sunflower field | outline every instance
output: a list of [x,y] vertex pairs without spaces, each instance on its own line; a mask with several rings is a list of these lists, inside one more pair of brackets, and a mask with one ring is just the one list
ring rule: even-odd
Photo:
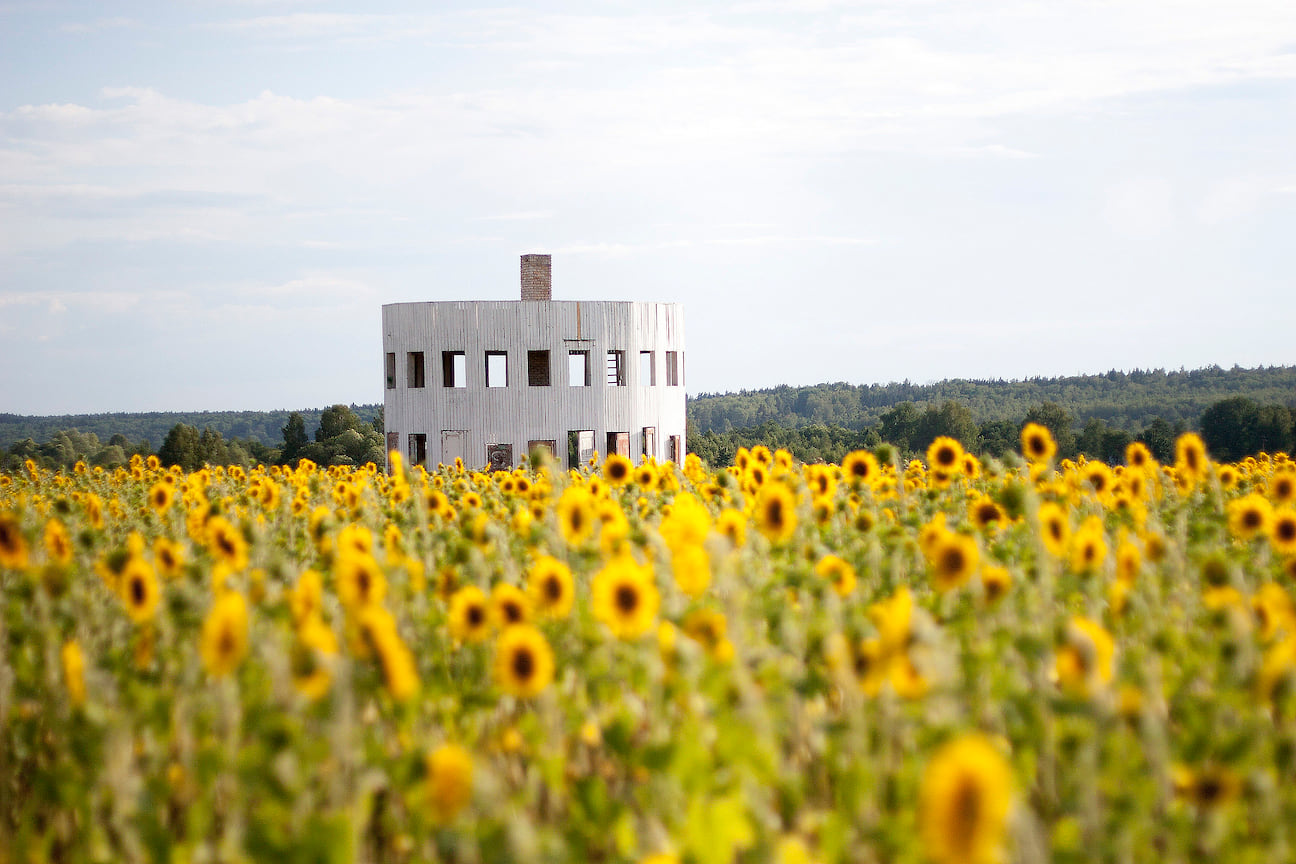
[[1027,425],[1019,458],[983,463],[946,437],[907,465],[890,446],[849,454],[840,465],[797,465],[785,451],[740,450],[735,467],[711,473],[698,461],[635,465],[617,455],[568,472],[538,457],[513,471],[486,473],[461,466],[332,468],[165,470],[153,458],[124,468],[0,474],[0,862],[690,862],[694,863],[1296,861],[1296,466],[1283,453],[1216,465],[1194,434],[1180,438],[1174,465],[1160,465],[1137,443],[1122,465],[1056,459],[1048,430]]

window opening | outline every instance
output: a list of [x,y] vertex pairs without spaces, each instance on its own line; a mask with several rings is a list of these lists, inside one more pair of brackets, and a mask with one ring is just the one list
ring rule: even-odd
[[643,427],[643,456],[656,458],[656,427]]
[[507,352],[499,351],[487,351],[485,357],[486,387],[491,388],[507,387],[508,381],[508,373]]
[[426,463],[427,457],[427,434],[423,433],[410,433],[408,440],[408,454],[411,465],[421,465]]
[[550,350],[528,350],[528,386],[550,386]]
[[424,352],[407,352],[407,386],[411,388],[423,388],[425,385],[425,373]]
[[590,430],[576,430],[568,432],[568,467],[578,469],[592,458],[594,449],[594,432]]
[[606,369],[608,386],[625,386],[625,352],[621,350],[609,350],[607,354]]
[[386,389],[396,389],[396,352],[386,352]]
[[674,351],[666,351],[666,386],[679,386],[679,377],[678,352]]
[[589,370],[589,351],[583,350],[569,350],[569,386],[576,387],[587,387],[591,386]]
[[464,351],[442,351],[443,385],[448,388],[463,388],[467,387],[466,374],[466,356]]
[[513,467],[512,452],[512,445],[495,443],[486,445],[486,459],[488,468],[492,471],[507,471]]
[[656,386],[654,355],[654,351],[640,351],[640,367],[639,382],[641,386]]
[[606,438],[607,444],[606,451],[607,455],[616,454],[629,458],[629,450],[629,432],[608,432]]

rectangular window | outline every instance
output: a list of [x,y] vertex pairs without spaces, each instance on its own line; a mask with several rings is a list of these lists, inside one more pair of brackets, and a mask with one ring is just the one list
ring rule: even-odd
[[508,381],[508,358],[506,352],[498,351],[486,351],[485,358],[486,386],[490,388],[498,388],[507,387]]
[[463,430],[443,430],[441,434],[441,463],[448,465],[453,464],[456,458],[463,459],[465,455],[467,432]]
[[591,387],[589,364],[589,350],[569,350],[569,386],[576,387]]
[[679,352],[673,351],[666,351],[666,386],[679,386],[680,382],[679,373]]
[[466,356],[464,351],[442,351],[443,386],[449,388],[463,388],[467,387],[466,374]]
[[487,465],[490,471],[508,471],[513,467],[512,454],[512,444],[487,444],[486,449]]
[[579,469],[593,457],[595,433],[591,430],[568,431],[568,467]]
[[396,389],[396,352],[386,352],[386,389]]
[[412,388],[423,388],[425,385],[425,373],[424,352],[407,352],[407,387]]
[[528,455],[535,455],[539,450],[547,451],[550,458],[556,458],[556,441],[552,439],[534,439],[528,441]]
[[681,436],[669,436],[668,455],[669,460],[679,465],[682,463],[684,455],[683,450],[683,444]]
[[642,386],[656,386],[654,355],[654,351],[640,351],[640,358],[639,383]]
[[656,427],[643,427],[643,455],[647,457],[656,458]]
[[628,458],[630,454],[629,451],[629,432],[608,432],[606,438],[607,445],[606,450],[607,455],[617,454]]
[[606,369],[608,386],[625,386],[626,382],[625,367],[625,352],[620,350],[609,350],[607,354]]
[[386,442],[388,454],[395,452],[395,453],[399,454],[399,433],[395,432],[386,432]]
[[528,386],[550,386],[550,350],[528,350]]
[[411,433],[408,439],[408,450],[409,460],[411,465],[421,465],[426,463],[427,457],[427,435],[424,433]]

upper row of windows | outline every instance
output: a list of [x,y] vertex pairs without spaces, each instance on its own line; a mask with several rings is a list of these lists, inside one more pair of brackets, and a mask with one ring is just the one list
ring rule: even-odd
[[[467,359],[464,351],[442,351],[441,356],[442,386],[449,388],[465,388],[467,384]],[[552,386],[551,350],[527,350],[527,386]],[[567,352],[568,386],[587,387],[592,385],[591,350],[573,349]],[[508,353],[504,351],[485,351],[484,367],[486,386],[493,388],[507,387],[510,383]],[[605,379],[608,386],[627,386],[626,350],[608,350],[605,356]],[[425,352],[406,352],[406,386],[410,388],[427,387]],[[682,386],[683,372],[683,352],[665,351],[665,386]],[[656,351],[640,351],[638,382],[641,386],[657,386]],[[386,389],[395,389],[397,378],[397,353],[387,351],[386,356]]]

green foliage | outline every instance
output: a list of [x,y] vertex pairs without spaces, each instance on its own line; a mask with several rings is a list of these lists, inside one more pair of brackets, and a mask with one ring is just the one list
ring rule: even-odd
[[1019,381],[953,379],[925,385],[902,383],[859,385],[837,383],[800,387],[782,386],[763,390],[701,394],[688,402],[688,425],[695,433],[757,427],[766,422],[793,427],[808,425],[838,426],[862,430],[881,422],[882,416],[904,402],[912,402],[919,413],[952,400],[968,408],[978,425],[994,420],[1018,421],[1034,406],[1048,401],[1058,404],[1080,425],[1097,416],[1111,428],[1135,433],[1159,417],[1169,424],[1195,424],[1205,409],[1220,399],[1243,395],[1258,402],[1291,405],[1296,389],[1296,366],[1223,369],[1217,366],[1194,370],[1156,370],[1112,371],[1099,375],[1028,379]]
[[1283,405],[1263,405],[1245,397],[1234,397],[1216,402],[1204,412],[1200,422],[1202,437],[1211,455],[1217,459],[1234,461],[1260,451],[1289,451],[1293,444],[1293,424],[1291,411]]

